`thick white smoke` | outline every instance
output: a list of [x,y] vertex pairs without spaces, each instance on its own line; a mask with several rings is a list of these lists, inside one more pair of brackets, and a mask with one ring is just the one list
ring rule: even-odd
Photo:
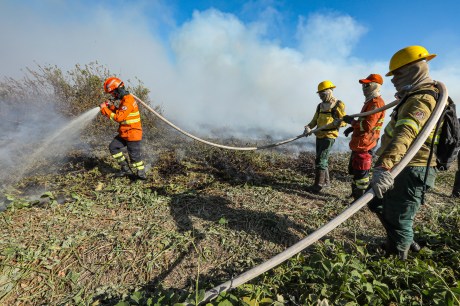
[[[187,22],[176,25],[168,6],[155,1],[156,16],[146,16],[143,12],[146,3],[123,5],[117,7],[52,1],[42,1],[45,9],[16,3],[0,2],[0,26],[5,30],[0,33],[3,42],[11,42],[2,46],[1,74],[15,77],[21,75],[21,69],[34,66],[35,63],[56,65],[64,70],[74,65],[97,61],[128,82],[136,76],[150,89],[153,103],[161,105],[165,116],[181,127],[188,129],[202,137],[210,136],[260,138],[270,135],[277,140],[298,135],[309,121],[319,100],[316,94],[317,84],[327,78],[336,85],[335,96],[345,102],[348,114],[359,112],[363,98],[358,80],[372,73],[384,74],[387,70],[389,58],[371,61],[353,57],[355,47],[369,30],[347,14],[329,13],[299,16],[297,32],[290,47],[283,46],[269,34],[283,18],[275,8],[267,9],[259,21],[244,22],[236,16],[213,9],[195,12]],[[460,78],[460,66],[444,59],[443,65],[432,71],[433,78],[444,81],[455,100],[460,100],[460,90],[455,87]],[[385,78],[382,94],[387,103],[392,101],[394,90],[389,78]],[[388,50],[389,57],[397,50]]]

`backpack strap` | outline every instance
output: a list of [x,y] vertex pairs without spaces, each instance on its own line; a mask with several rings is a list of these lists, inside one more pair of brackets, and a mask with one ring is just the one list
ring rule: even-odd
[[[337,108],[338,110],[339,103],[343,103],[342,101],[338,100],[337,101],[333,108],[329,111],[327,111],[323,112],[319,111],[319,103],[318,105],[318,109],[317,111],[321,112],[319,113],[323,113],[327,114],[329,113],[331,114],[333,119],[339,119],[338,112]],[[333,127],[335,128],[323,129],[323,131],[332,131],[340,129],[337,127]]]
[[394,116],[395,120],[397,120],[398,111],[401,106],[408,100],[408,98],[414,95],[423,94],[428,94],[434,97],[436,101],[438,100],[438,96],[439,96],[438,92],[428,89],[424,89],[426,90],[422,90],[411,92],[405,95],[400,102],[394,109],[392,113]]

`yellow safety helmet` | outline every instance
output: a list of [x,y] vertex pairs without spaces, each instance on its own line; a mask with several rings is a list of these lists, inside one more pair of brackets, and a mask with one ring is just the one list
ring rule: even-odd
[[421,46],[408,46],[396,52],[392,57],[389,64],[389,71],[385,76],[392,76],[394,71],[395,70],[413,62],[423,59],[428,61],[436,57],[436,54],[430,54],[427,49]]
[[324,81],[318,84],[318,89],[317,93],[319,93],[319,92],[327,89],[336,88],[336,87],[331,81],[327,80]]

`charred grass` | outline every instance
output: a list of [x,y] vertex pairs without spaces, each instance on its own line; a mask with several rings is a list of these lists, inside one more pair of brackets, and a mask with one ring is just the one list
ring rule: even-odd
[[[319,195],[306,192],[304,188],[313,183],[314,154],[308,152],[292,155],[278,151],[248,152],[226,151],[189,143],[176,146],[145,146],[148,164],[148,179],[144,181],[114,177],[115,165],[103,147],[93,146],[91,151],[71,151],[65,163],[55,164],[39,174],[32,174],[4,190],[3,202],[9,206],[0,216],[0,305],[169,305],[189,299],[195,304],[205,289],[209,289],[272,257],[326,223],[344,210],[350,202],[350,179],[346,173],[348,155],[336,153],[330,158],[332,186]],[[271,305],[310,305],[326,298],[339,306],[351,301],[357,304],[381,305],[376,301],[395,302],[404,305],[428,298],[443,298],[458,302],[459,280],[459,220],[458,201],[448,197],[453,183],[453,170],[440,174],[436,188],[427,195],[427,200],[418,216],[416,237],[425,248],[406,264],[382,257],[376,247],[383,241],[383,231],[379,222],[367,209],[363,209],[315,245],[289,261],[230,294],[221,296],[214,304],[229,305]],[[396,296],[393,290],[405,292],[408,287],[412,293]],[[368,297],[372,294],[382,298],[373,302]],[[428,292],[430,286],[440,292]]]

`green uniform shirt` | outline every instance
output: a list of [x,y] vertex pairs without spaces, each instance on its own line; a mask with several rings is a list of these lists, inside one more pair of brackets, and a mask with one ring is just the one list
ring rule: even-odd
[[[401,160],[429,118],[436,104],[435,98],[429,94],[414,94],[407,99],[398,109],[396,118],[393,112],[390,123],[385,127],[384,134],[381,140],[381,146],[376,153],[379,157],[375,166],[382,166],[390,169]],[[430,146],[433,139],[433,130],[426,141],[407,166],[426,166],[430,151]],[[438,90],[432,85],[418,89],[417,91],[429,89],[438,92]],[[434,153],[430,166],[436,166],[436,157]]]

